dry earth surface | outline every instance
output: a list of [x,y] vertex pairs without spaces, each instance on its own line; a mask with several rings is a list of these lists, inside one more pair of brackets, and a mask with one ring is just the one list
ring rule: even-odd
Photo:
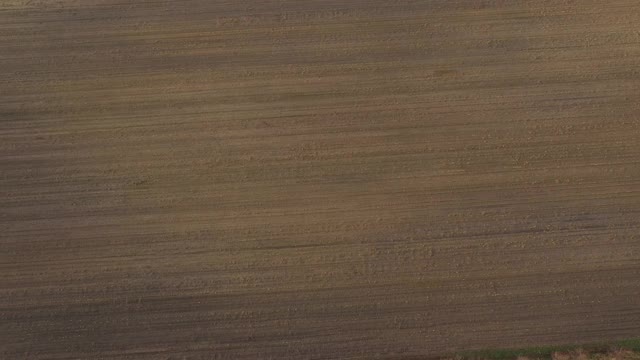
[[57,0],[3,0],[0,7],[0,359],[276,359],[417,358],[476,348],[604,341],[640,335],[640,2],[636,0],[304,0]]

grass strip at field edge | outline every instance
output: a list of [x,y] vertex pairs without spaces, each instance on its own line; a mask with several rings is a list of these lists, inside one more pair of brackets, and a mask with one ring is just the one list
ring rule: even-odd
[[591,355],[598,354],[605,354],[613,352],[617,350],[626,350],[640,353],[640,338],[629,339],[610,342],[594,343],[578,345],[568,345],[546,346],[512,349],[489,349],[458,352],[441,358],[466,359],[506,360],[515,359],[522,357],[540,359],[551,359],[554,353],[563,353],[572,352],[580,349]]

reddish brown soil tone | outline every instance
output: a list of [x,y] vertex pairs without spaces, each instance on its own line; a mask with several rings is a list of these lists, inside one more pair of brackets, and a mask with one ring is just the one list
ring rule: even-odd
[[640,3],[636,0],[424,0],[322,0],[49,1],[3,0],[0,8],[0,359],[329,359],[431,356],[464,349],[603,341],[640,335]]

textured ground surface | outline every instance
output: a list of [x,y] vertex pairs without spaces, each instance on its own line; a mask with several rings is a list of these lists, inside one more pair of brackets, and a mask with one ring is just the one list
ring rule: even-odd
[[640,5],[637,0],[424,0],[304,0],[190,0],[180,1],[76,0],[3,0],[0,9],[0,359],[261,359],[396,358],[478,348],[600,341],[640,335]]

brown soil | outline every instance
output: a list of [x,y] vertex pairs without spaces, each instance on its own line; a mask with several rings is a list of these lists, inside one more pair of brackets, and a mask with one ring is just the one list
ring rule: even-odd
[[431,356],[465,349],[603,341],[640,335],[640,2],[636,0],[428,0],[251,0],[119,1],[114,0],[0,1],[0,344],[1,359],[308,359]]

